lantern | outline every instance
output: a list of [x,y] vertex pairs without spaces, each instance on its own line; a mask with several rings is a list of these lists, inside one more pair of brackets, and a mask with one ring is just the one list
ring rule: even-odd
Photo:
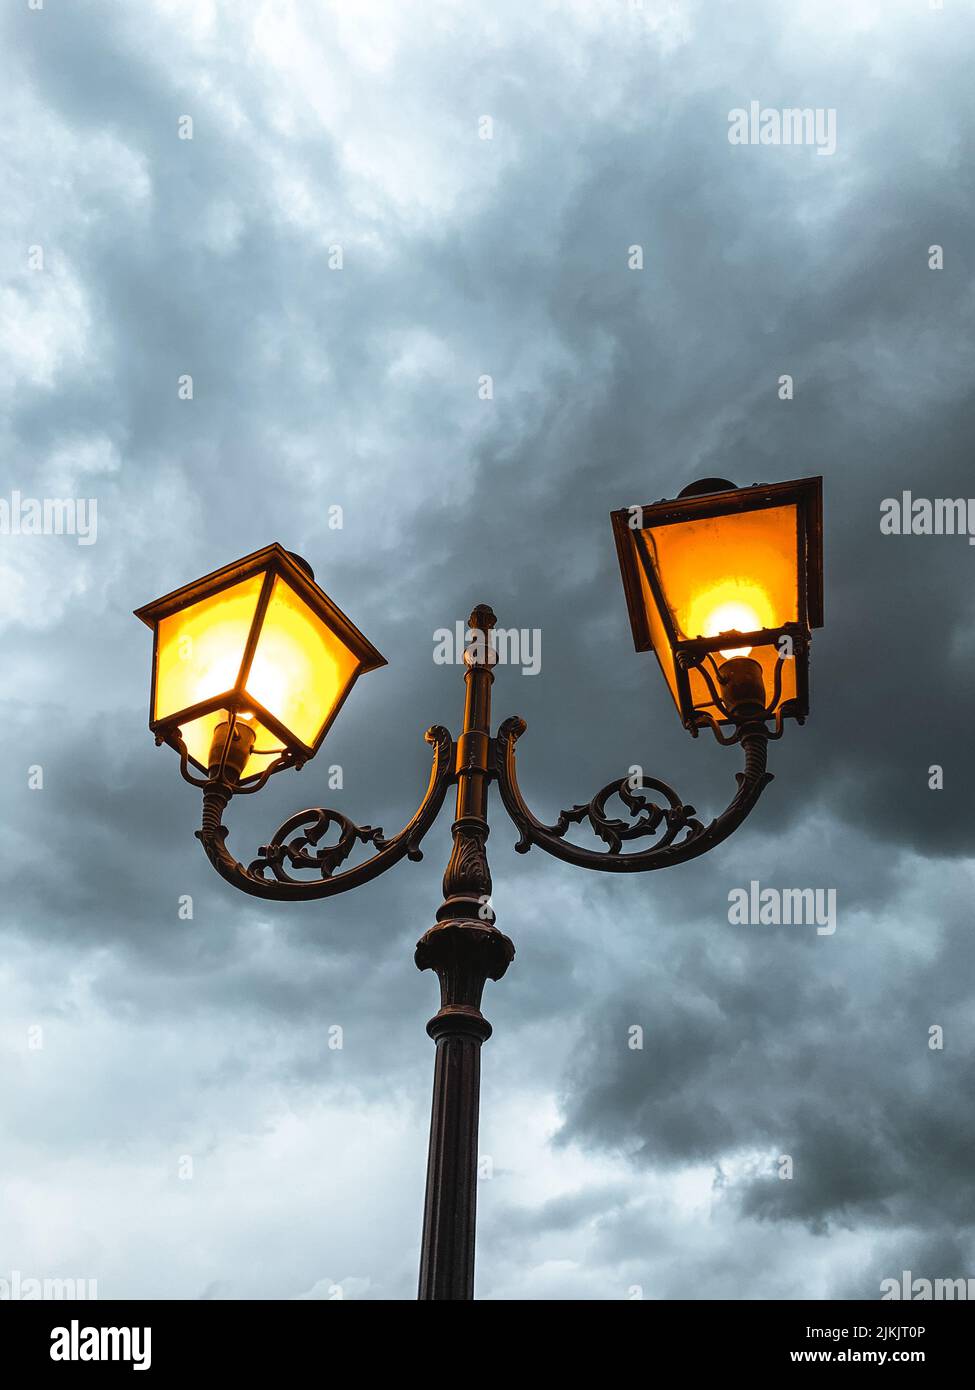
[[260,774],[287,751],[298,764],[314,756],[358,676],[386,664],[384,659],[316,583],[307,562],[275,543],[135,611],[154,631],[150,728],[161,742],[183,740],[191,762],[204,771],[210,770],[230,735],[234,745],[226,760],[242,781]]
[[[735,708],[802,720],[808,712],[808,663],[811,629],[822,625],[822,478],[738,488],[724,480],[710,479],[687,487],[676,499],[612,512],[612,520],[633,636],[637,650],[654,650],[685,727],[695,732],[712,719],[719,724],[732,723]],[[742,690],[751,694],[743,704]]]

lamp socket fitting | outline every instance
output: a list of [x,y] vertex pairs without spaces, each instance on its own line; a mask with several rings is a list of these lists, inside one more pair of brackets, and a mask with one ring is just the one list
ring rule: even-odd
[[[238,718],[234,724],[232,733],[230,720],[221,721],[215,728],[209,756],[209,770],[212,777],[218,770],[226,748],[225,772],[237,780],[241,777],[252,751],[256,738],[256,730],[254,726]],[[228,735],[231,740],[228,747]]]

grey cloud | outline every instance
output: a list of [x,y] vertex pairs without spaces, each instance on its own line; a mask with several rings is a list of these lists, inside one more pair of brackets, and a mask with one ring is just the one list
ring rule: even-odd
[[[364,1296],[412,1296],[435,981],[415,975],[411,945],[432,919],[447,845],[444,826],[426,840],[426,858],[352,896],[306,910],[243,901],[212,876],[193,837],[198,803],[145,731],[149,640],[130,609],[273,538],[308,556],[324,586],[391,661],[357,688],[321,755],[346,769],[340,794],[315,763],[231,811],[231,846],[245,858],[296,806],[332,799],[357,819],[395,828],[408,818],[426,782],[425,726],[460,718],[460,672],[432,665],[432,633],[488,600],[504,623],[542,629],[540,675],[498,674],[495,711],[529,719],[519,753],[525,790],[545,819],[640,762],[710,816],[732,790],[736,756],[681,731],[653,658],[632,652],[607,515],[612,508],[671,495],[697,475],[747,481],[825,475],[828,625],[814,639],[811,720],[773,747],[775,780],[749,826],[713,859],[647,879],[575,874],[534,852],[523,860],[499,811],[490,840],[497,910],[519,956],[485,1004],[497,1031],[485,1054],[485,1124],[496,1112],[497,1183],[482,1193],[484,1295],[607,1297],[644,1277],[660,1293],[726,1297],[778,1287],[803,1297],[805,1255],[824,1262],[816,1294],[868,1287],[879,1261],[939,1243],[965,1216],[971,954],[965,927],[971,851],[972,551],[961,538],[881,537],[879,502],[905,488],[938,497],[971,492],[971,38],[952,14],[886,13],[858,34],[840,5],[815,21],[776,7],[683,6],[678,17],[608,5],[527,17],[513,6],[432,33],[388,9],[377,27],[326,6],[259,34],[254,5],[164,8],[49,3],[7,11],[6,270],[42,372],[15,341],[2,430],[5,487],[38,492],[58,456],[78,495],[99,495],[98,545],[3,539],[4,911],[10,1018],[72,1022],[92,1041],[87,1082],[49,1036],[44,1076],[15,1073],[18,1159],[28,1165],[38,1096],[52,1118],[35,1137],[66,1164],[43,1172],[64,1208],[64,1253],[85,1247],[70,1165],[93,1148],[170,1266],[161,1279],[108,1227],[114,1288],[302,1294],[343,1268]],[[212,1209],[202,1260],[183,1259],[147,1213],[145,1172],[201,1132],[250,1221]],[[829,942],[735,930],[724,920],[728,888],[750,880],[837,886],[843,919]],[[727,1175],[712,1243],[666,1199],[647,1216],[646,1185],[741,1152],[795,1147],[795,1182]],[[750,99],[837,107],[838,153],[729,147],[727,110]],[[362,1238],[348,1213],[362,1113],[385,1136],[369,1192],[399,1216]],[[283,1171],[301,1199],[279,1201],[297,1249],[272,1239],[266,1283],[238,1271],[242,1227],[268,1239],[274,1217],[254,1191]],[[296,1133],[270,1158],[290,1106],[317,1139],[321,1105],[336,1105],[351,1136],[316,1167]],[[45,1257],[26,1218],[10,1217],[7,1243],[24,1269]],[[519,1104],[553,1107],[549,1133],[521,1133]],[[527,1180],[542,1160],[567,1179],[546,1199]],[[38,241],[51,268],[43,287],[19,267]],[[86,476],[79,461],[91,440],[108,441],[105,466]],[[644,1053],[620,1048],[620,1027],[646,1021]],[[128,1124],[143,1145],[127,1167],[113,1147]],[[758,1276],[748,1258],[777,1237],[782,1253]],[[927,1052],[925,1029],[949,1019],[946,1053]],[[341,1058],[322,1048],[329,1021],[348,1028]],[[45,337],[41,294],[51,294],[61,332]],[[100,1117],[88,1128],[77,1088],[86,1085]],[[27,790],[26,765],[45,766],[45,791]],[[846,1240],[856,1240],[863,1280],[850,1280]],[[775,397],[780,373],[796,375],[795,401]],[[176,920],[177,894],[194,895],[194,921]],[[927,270],[930,243],[945,244],[946,270]],[[194,401],[176,400],[179,373],[194,374]],[[945,790],[927,790],[929,764],[945,765]],[[645,246],[644,272],[626,269],[630,244]],[[477,401],[480,374],[495,377],[495,401]],[[495,140],[476,139],[480,114],[494,114]],[[194,114],[194,141],[175,138],[182,113]],[[131,1074],[116,1082],[115,1050],[131,1055]],[[333,242],[346,251],[341,273],[326,266]]]

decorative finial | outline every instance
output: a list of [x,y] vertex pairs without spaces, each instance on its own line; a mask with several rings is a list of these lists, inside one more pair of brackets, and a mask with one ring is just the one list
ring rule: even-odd
[[497,619],[495,614],[489,605],[479,604],[473,610],[470,616],[468,625],[471,629],[476,630],[488,631],[496,625]]

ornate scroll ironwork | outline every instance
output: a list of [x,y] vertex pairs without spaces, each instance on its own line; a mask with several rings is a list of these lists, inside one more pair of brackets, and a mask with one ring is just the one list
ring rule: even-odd
[[[388,843],[383,837],[382,829],[357,825],[342,813],[327,808],[311,808],[292,815],[275,833],[267,845],[260,848],[258,856],[248,867],[248,872],[263,875],[269,867],[280,882],[305,882],[309,880],[293,878],[283,867],[285,860],[295,869],[316,871],[321,879],[328,879],[350,854],[357,842],[374,844],[378,850],[384,849]],[[308,846],[315,847],[333,824],[341,828],[339,841],[310,853]],[[293,833],[303,827],[308,827],[301,836]],[[416,848],[411,857],[423,857]]]
[[[558,858],[581,867],[610,872],[646,871],[686,861],[705,853],[730,835],[751,811],[771,777],[766,770],[768,732],[758,720],[743,725],[739,738],[745,752],[745,771],[737,773],[738,791],[725,811],[707,826],[696,818],[693,807],[682,803],[676,792],[665,783],[651,777],[622,778],[603,787],[591,801],[561,812],[555,824],[544,824],[531,812],[518,786],[515,745],[527,727],[523,719],[514,716],[501,724],[495,744],[495,768],[502,800],[520,835],[516,849],[525,854],[534,844]],[[604,851],[585,849],[563,838],[570,825],[586,822],[609,847]],[[609,817],[605,804],[613,794],[618,796],[634,819],[629,822]],[[659,838],[652,846],[630,853],[621,853],[623,843],[657,834]],[[660,793],[666,805],[661,805],[639,794],[646,789]]]
[[[387,839],[379,827],[358,826],[343,814],[326,808],[312,808],[294,814],[278,829],[247,868],[225,848],[227,830],[221,819],[233,792],[225,782],[210,778],[204,785],[203,824],[197,835],[214,867],[226,881],[254,896],[282,900],[306,900],[333,896],[375,878],[402,859],[421,860],[420,842],[438,815],[453,777],[454,746],[448,729],[435,725],[423,736],[435,751],[428,788],[416,813],[402,830]],[[359,843],[373,845],[378,853],[341,873],[334,873]],[[341,831],[337,843],[317,848],[320,841],[333,825]],[[316,872],[317,879],[295,878],[286,868]]]

